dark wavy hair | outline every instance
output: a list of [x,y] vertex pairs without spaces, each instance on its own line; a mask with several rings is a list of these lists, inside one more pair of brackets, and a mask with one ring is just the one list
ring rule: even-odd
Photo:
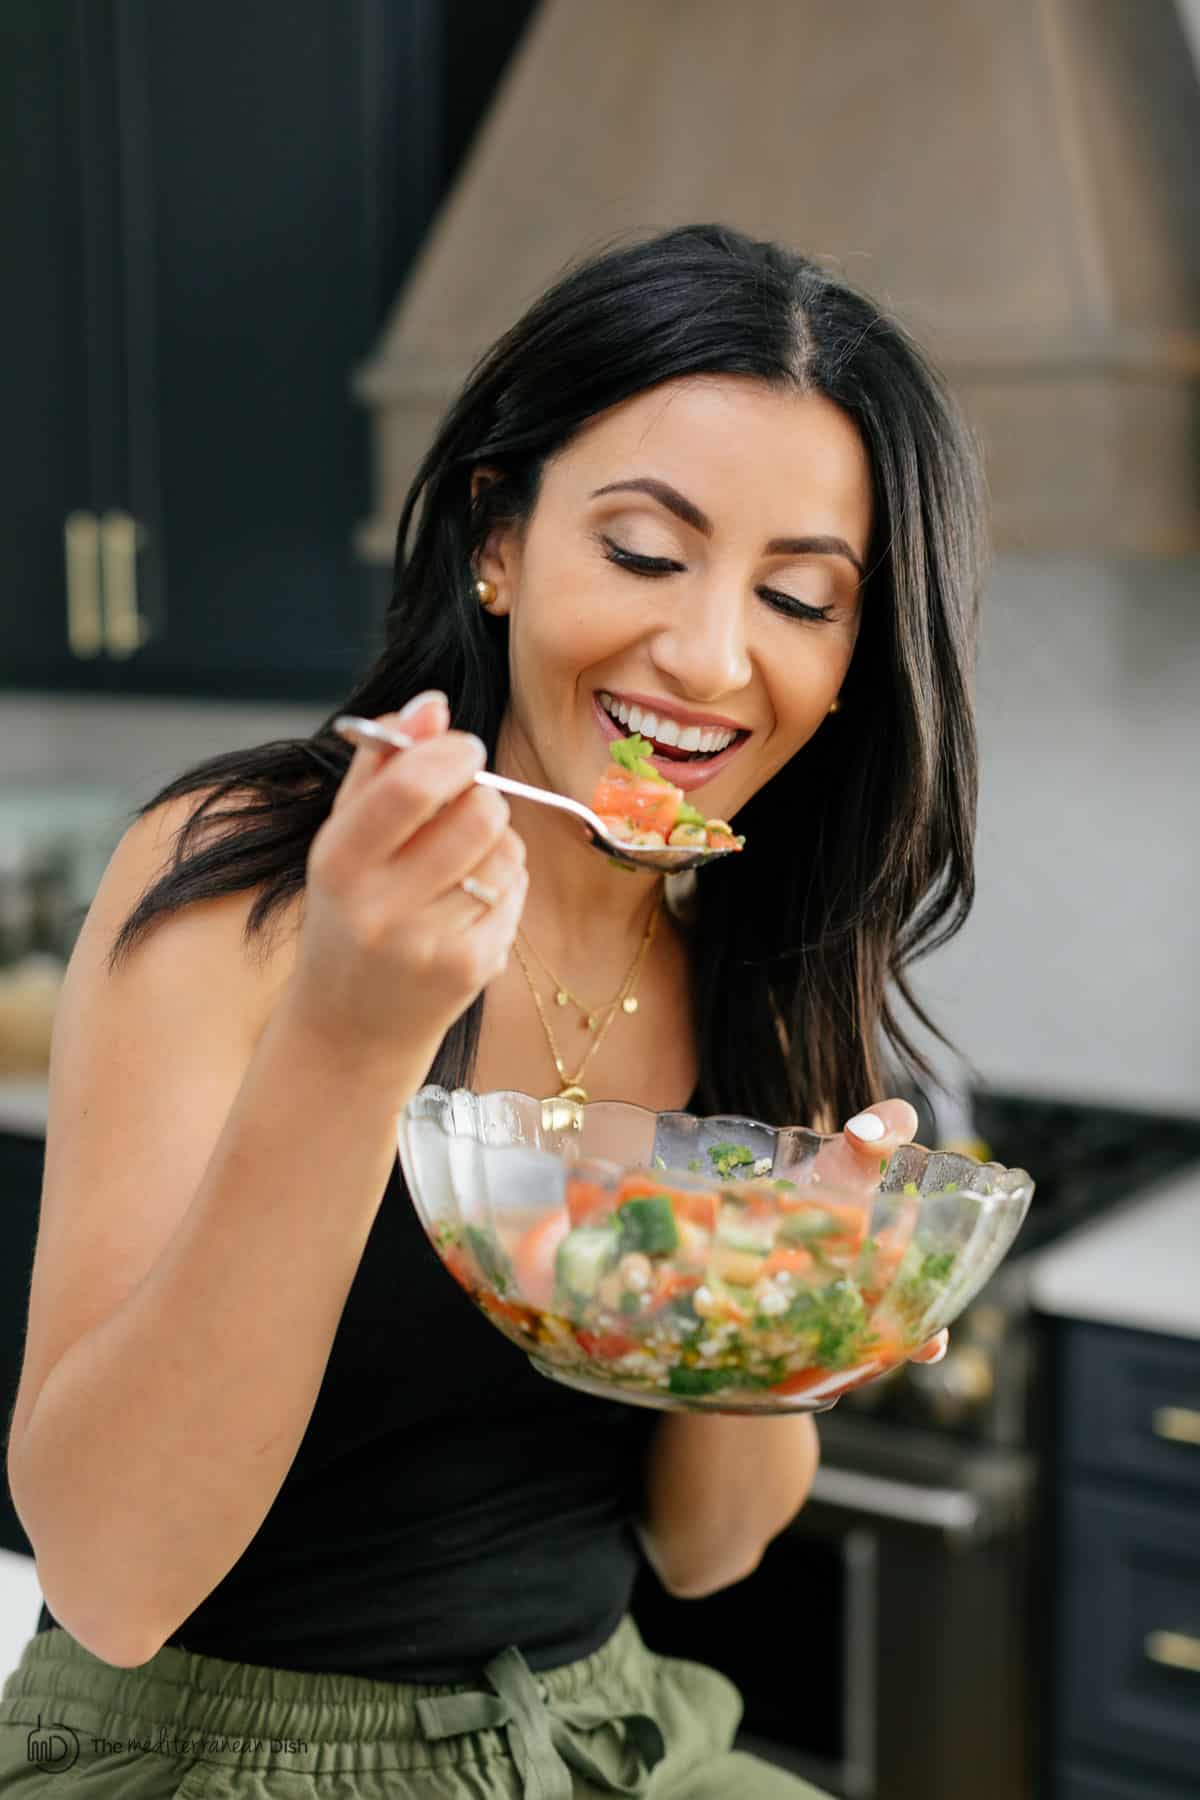
[[[885,1079],[935,1075],[898,1018],[897,998],[943,1043],[951,1045],[913,996],[906,968],[959,930],[973,903],[977,762],[972,686],[987,533],[978,447],[942,381],[897,321],[814,260],[720,224],[698,224],[616,244],[570,267],[475,365],[419,467],[402,509],[384,648],[346,700],[306,739],[276,741],[205,760],[166,785],[139,810],[205,790],[176,838],[171,863],[126,919],[110,954],[114,967],[156,919],[196,900],[254,888],[247,939],[305,885],[308,847],[328,813],[352,750],[330,727],[338,711],[377,716],[431,686],[447,692],[454,727],[479,734],[493,755],[509,696],[505,619],[485,614],[473,593],[474,558],[495,523],[526,521],[536,504],[543,465],[592,417],[662,381],[701,373],[752,376],[777,389],[824,394],[857,424],[872,468],[874,518],[858,637],[836,714],[737,814],[746,849],[697,878],[692,965],[704,1110],[742,1113],[775,1123],[823,1121],[829,1130],[886,1090]],[[448,1029],[426,1078],[448,1087],[471,1085],[486,989]],[[472,503],[471,472],[480,464],[499,472]],[[900,1060],[885,1071],[881,1033]]]

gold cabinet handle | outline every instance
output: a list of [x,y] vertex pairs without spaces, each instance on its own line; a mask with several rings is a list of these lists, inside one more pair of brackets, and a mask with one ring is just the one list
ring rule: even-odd
[[1176,1406],[1163,1406],[1155,1409],[1152,1415],[1152,1428],[1155,1435],[1173,1442],[1192,1445],[1200,1447],[1200,1410]]
[[68,644],[72,654],[81,658],[91,658],[99,653],[103,644],[103,626],[101,604],[100,524],[93,512],[75,511],[66,517],[64,525],[66,576]]
[[1145,1653],[1148,1659],[1158,1664],[1174,1669],[1200,1674],[1200,1637],[1177,1631],[1157,1630],[1149,1633],[1145,1640]]
[[138,610],[137,577],[137,553],[144,534],[131,514],[109,510],[100,521],[101,554],[105,624],[104,637],[108,654],[122,660],[137,651],[150,635],[147,623]]

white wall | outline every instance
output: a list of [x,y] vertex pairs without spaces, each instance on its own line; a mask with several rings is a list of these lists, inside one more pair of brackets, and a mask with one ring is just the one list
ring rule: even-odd
[[9,1673],[16,1667],[26,1642],[34,1633],[42,1601],[42,1595],[33,1558],[0,1548],[0,1691]]
[[917,990],[935,1017],[991,1079],[1019,1087],[1200,1113],[1200,935],[1197,930],[1200,840],[1200,559],[1160,562],[1006,558],[998,563],[987,595],[978,682],[982,764],[977,903],[962,934],[918,968]]
[[[977,903],[961,936],[916,969],[918,990],[939,1020],[991,1080],[1025,1089],[1200,1113],[1200,939],[1197,932],[1200,841],[1200,559],[1165,561],[1007,558],[998,561],[986,601],[978,684],[982,763]],[[187,763],[218,750],[312,729],[328,706],[275,707],[25,696],[0,698],[0,770],[49,771],[117,780],[140,798]]]

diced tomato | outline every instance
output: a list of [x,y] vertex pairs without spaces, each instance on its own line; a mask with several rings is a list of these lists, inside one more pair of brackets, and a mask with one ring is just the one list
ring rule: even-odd
[[664,839],[673,828],[684,796],[682,790],[668,781],[642,777],[615,764],[601,775],[592,798],[592,809],[603,818],[612,817],[629,821],[640,829],[662,831]]
[[736,835],[731,832],[725,832],[709,828],[707,833],[708,845],[709,849],[718,849],[740,851],[744,846],[738,842]]
[[531,1326],[534,1321],[530,1308],[503,1299],[488,1289],[477,1290],[477,1297],[481,1305],[493,1316],[518,1326]]
[[673,1206],[677,1216],[701,1227],[710,1233],[715,1233],[719,1210],[719,1195],[715,1192],[695,1192],[686,1190],[672,1189],[671,1194]]
[[552,1304],[555,1282],[555,1260],[558,1247],[571,1228],[573,1222],[567,1208],[563,1207],[555,1210],[540,1220],[522,1236],[513,1253],[513,1266],[518,1288],[524,1301],[541,1310],[549,1310]]
[[769,1254],[762,1269],[762,1275],[768,1277],[784,1272],[796,1275],[804,1275],[814,1266],[814,1258],[811,1252],[802,1248],[789,1248],[778,1244]]
[[638,1347],[638,1340],[629,1334],[620,1331],[592,1332],[579,1329],[576,1333],[576,1341],[586,1354],[596,1360],[604,1361],[615,1360]]
[[657,1269],[655,1282],[649,1293],[650,1306],[648,1312],[664,1306],[685,1293],[693,1291],[702,1283],[703,1275],[697,1272],[686,1273],[661,1264]]
[[790,1394],[804,1391],[829,1379],[829,1371],[820,1366],[796,1372],[771,1385],[769,1392],[780,1394]]
[[450,1247],[443,1254],[444,1265],[454,1278],[467,1292],[471,1292],[479,1285],[479,1281],[463,1251],[457,1247]]
[[619,1202],[617,1196],[603,1185],[575,1176],[568,1176],[566,1187],[566,1206],[571,1227],[597,1223],[609,1215]]

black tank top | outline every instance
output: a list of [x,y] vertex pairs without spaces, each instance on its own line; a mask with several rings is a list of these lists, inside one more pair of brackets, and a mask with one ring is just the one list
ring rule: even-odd
[[[388,1182],[345,1304],[309,1425],[272,1507],[241,1558],[167,1641],[180,1648],[237,1662],[409,1682],[471,1680],[490,1657],[514,1642],[535,1670],[588,1656],[608,1638],[627,1608],[643,1552],[632,1530],[648,1443],[662,1412],[583,1395],[537,1373],[523,1353],[486,1320],[445,1269],[423,1232],[398,1161]],[[43,1604],[37,1631],[58,1624]],[[686,1110],[701,1110],[696,1089]]]

